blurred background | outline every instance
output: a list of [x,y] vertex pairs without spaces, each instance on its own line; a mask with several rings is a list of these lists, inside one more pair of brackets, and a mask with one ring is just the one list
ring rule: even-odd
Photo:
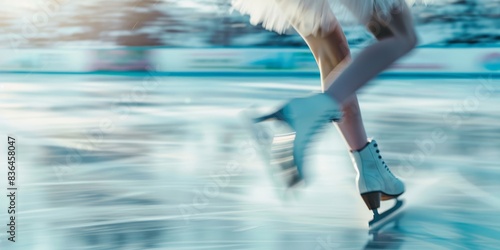
[[[34,0],[4,1],[0,2],[0,53],[0,136],[6,140],[7,134],[16,137],[18,149],[18,200],[16,244],[7,240],[8,204],[5,195],[0,198],[0,249],[216,249],[495,249],[500,242],[499,194],[500,106],[500,0],[442,0],[412,7],[421,43],[414,52],[396,63],[359,93],[360,103],[369,136],[376,138],[391,169],[406,182],[408,191],[404,196],[406,206],[402,214],[380,229],[369,232],[367,222],[372,218],[356,190],[355,173],[345,144],[333,125],[311,150],[308,165],[309,186],[292,199],[283,201],[268,174],[265,156],[261,155],[250,135],[241,111],[270,110],[288,99],[320,91],[319,72],[305,44],[297,34],[278,35],[249,24],[248,18],[232,10],[228,0],[118,0],[108,1]],[[342,22],[354,55],[374,38],[347,16]],[[263,128],[276,133],[283,131],[282,124],[264,124]],[[7,169],[0,170],[0,186],[6,191]],[[0,141],[0,159],[5,159],[6,143]],[[434,138],[436,131],[445,134],[441,141]]]
[[[231,12],[230,0],[187,0],[183,1],[159,0],[112,0],[108,1],[94,0],[79,2],[68,0],[26,0],[15,3],[3,0],[1,4],[1,12],[4,17],[0,23],[2,47],[8,48],[15,36],[20,39],[19,47],[68,48],[92,48],[138,46],[206,48],[207,47],[305,47],[300,37],[293,35],[280,36],[249,24],[248,17],[242,16],[237,12]],[[415,16],[420,30],[425,32],[423,46],[444,46],[448,47],[469,45],[482,46],[498,45],[500,33],[497,28],[499,15],[499,0],[434,0],[427,6],[420,4],[414,7]],[[354,25],[345,29],[351,45],[362,44],[371,38],[362,28]],[[23,29],[26,26],[36,27]]]

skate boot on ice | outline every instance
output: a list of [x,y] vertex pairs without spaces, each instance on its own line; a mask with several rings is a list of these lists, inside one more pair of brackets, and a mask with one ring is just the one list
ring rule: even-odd
[[351,157],[357,171],[357,182],[360,194],[368,208],[374,212],[374,219],[369,224],[370,226],[382,220],[386,217],[390,215],[402,205],[402,201],[398,200],[395,206],[380,215],[377,210],[380,206],[380,201],[395,199],[405,192],[405,188],[403,182],[393,175],[380,154],[378,146],[375,140],[371,140],[363,149],[351,152]]
[[333,121],[339,121],[342,115],[339,106],[335,101],[325,94],[316,94],[305,98],[299,98],[293,99],[287,103],[280,109],[274,113],[254,119],[255,124],[256,123],[272,119],[282,121],[289,125],[295,132],[295,136],[290,147],[289,154],[290,161],[281,161],[288,166],[282,164],[282,168],[287,170],[288,174],[286,184],[289,189],[303,183],[304,178],[303,169],[306,148],[310,145],[313,136],[319,132],[321,128]]

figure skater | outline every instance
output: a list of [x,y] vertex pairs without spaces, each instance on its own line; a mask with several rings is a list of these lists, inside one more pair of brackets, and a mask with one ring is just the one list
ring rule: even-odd
[[[356,95],[356,91],[416,46],[417,40],[409,8],[405,0],[232,0],[233,9],[249,15],[252,24],[262,23],[264,28],[283,33],[292,26],[306,42],[315,58],[320,71],[323,93],[303,98],[292,99],[275,113],[257,118],[253,121],[258,122],[274,118],[288,123],[295,132],[293,152],[294,163],[297,170],[297,178],[288,185],[292,187],[303,181],[303,168],[306,151],[312,141],[312,137],[325,125],[335,121],[350,150],[350,154],[357,171],[357,183],[360,194],[368,208],[374,212],[374,220],[377,219],[380,200],[395,199],[406,191],[403,182],[393,175],[382,158],[376,141],[367,139]],[[365,48],[355,59],[351,61],[348,43],[341,27],[332,10],[348,10],[377,38],[377,42]]]

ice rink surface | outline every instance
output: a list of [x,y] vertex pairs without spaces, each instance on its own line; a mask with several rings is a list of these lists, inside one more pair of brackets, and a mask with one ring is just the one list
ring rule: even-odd
[[[407,183],[406,206],[402,214],[382,229],[369,234],[367,223],[372,217],[356,190],[355,173],[345,144],[333,125],[310,150],[308,169],[309,185],[295,199],[284,201],[278,199],[262,158],[256,152],[239,113],[248,107],[270,109],[288,99],[320,90],[317,78],[239,77],[180,77],[72,75],[2,75],[0,82],[0,136],[0,157],[6,165],[7,134],[17,139],[18,171],[17,233],[15,245],[7,241],[7,196],[0,197],[0,249],[44,250],[91,249],[260,249],[322,249],[496,249],[500,243],[500,181],[500,82],[498,78],[445,79],[385,78],[375,80],[360,93],[361,107],[369,136],[377,139],[387,164]],[[0,184],[6,194],[7,168],[0,170]]]

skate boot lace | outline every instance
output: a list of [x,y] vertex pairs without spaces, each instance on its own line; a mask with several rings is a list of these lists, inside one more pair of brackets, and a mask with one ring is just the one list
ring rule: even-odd
[[378,159],[383,162],[381,163],[385,166],[384,167],[388,173],[394,177],[395,177],[393,173],[390,170],[384,160],[382,160],[382,155],[381,157],[380,150],[377,148],[378,146],[375,142],[374,146],[376,149],[377,147],[376,152],[378,155]]

